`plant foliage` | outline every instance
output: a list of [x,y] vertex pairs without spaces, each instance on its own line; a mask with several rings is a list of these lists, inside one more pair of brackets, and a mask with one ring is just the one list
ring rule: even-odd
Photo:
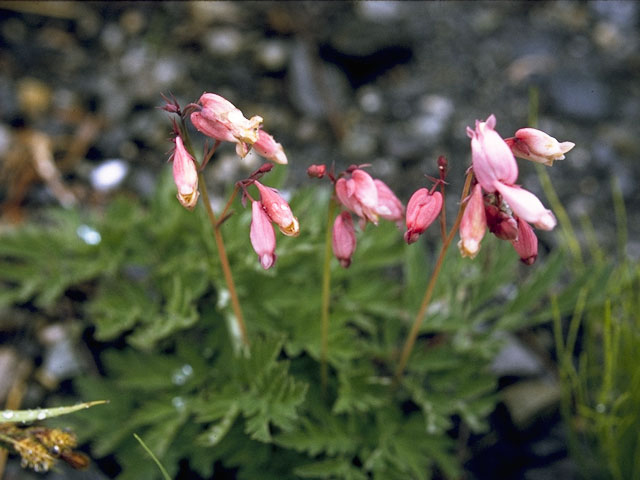
[[[1,307],[5,309],[25,307],[53,310],[70,290],[84,292],[87,298],[77,306],[96,339],[105,345],[99,360],[102,376],[78,376],[73,384],[82,398],[109,398],[109,405],[76,416],[76,427],[96,458],[114,454],[122,469],[119,479],[158,479],[157,465],[140,460],[142,450],[133,436],[136,432],[173,477],[184,463],[205,478],[211,477],[215,465],[236,470],[239,479],[430,479],[437,473],[453,479],[462,473],[454,441],[460,421],[477,434],[488,430],[487,418],[497,402],[496,379],[489,366],[500,346],[500,333],[551,320],[546,294],[565,270],[556,256],[524,278],[511,249],[485,247],[474,261],[460,259],[458,253],[450,251],[404,378],[396,385],[392,378],[400,347],[416,311],[436,254],[419,246],[407,247],[393,224],[368,225],[348,271],[333,263],[328,357],[329,381],[326,389],[320,388],[320,284],[327,192],[303,189],[290,201],[302,224],[300,239],[279,239],[277,268],[263,272],[251,250],[248,236],[251,213],[240,208],[222,227],[249,332],[250,352],[236,348],[232,327],[235,323],[215,252],[215,243],[200,208],[189,214],[176,201],[167,175],[149,205],[127,198],[116,199],[103,212],[53,211],[43,226],[30,225],[4,235],[0,244]],[[560,312],[570,312],[581,289],[593,277],[583,277],[570,284],[557,306]],[[99,242],[87,242],[81,233],[89,229],[99,234]]]

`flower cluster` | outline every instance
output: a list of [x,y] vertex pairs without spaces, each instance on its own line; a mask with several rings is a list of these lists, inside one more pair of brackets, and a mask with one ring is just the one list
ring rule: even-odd
[[[556,219],[534,194],[517,185],[518,171],[515,156],[548,165],[563,158],[575,145],[571,142],[561,142],[541,131],[531,128],[519,129],[512,138],[503,139],[495,130],[496,118],[491,114],[484,122],[476,121],[475,129],[467,128],[467,134],[471,139],[473,183],[460,224],[460,239],[458,246],[462,255],[473,258],[479,251],[481,241],[487,229],[499,238],[509,240],[525,263],[532,264],[537,256],[537,238],[531,226],[548,231],[555,227]],[[272,163],[287,164],[287,158],[281,145],[262,128],[263,119],[259,115],[248,118],[229,101],[214,93],[204,93],[196,103],[189,104],[183,112],[175,100],[167,102],[163,109],[180,116],[182,123],[180,128],[174,121],[175,147],[171,156],[178,200],[186,209],[193,210],[199,198],[198,171],[204,167],[221,142],[234,142],[238,156],[244,157],[252,149]],[[442,156],[439,160],[440,179],[435,179],[432,189],[420,188],[410,197],[406,208],[386,184],[365,171],[366,165],[352,165],[337,176],[324,165],[310,165],[308,175],[315,178],[328,178],[333,184],[335,201],[342,209],[333,222],[332,239],[333,253],[344,268],[349,266],[357,244],[353,215],[359,219],[360,231],[369,223],[377,224],[381,218],[407,227],[403,237],[408,244],[414,243],[442,213],[447,159]],[[259,178],[271,169],[263,166],[248,178],[235,186],[243,189],[243,204],[250,199],[252,212],[250,240],[264,270],[270,268],[276,261],[274,223],[286,236],[298,236],[299,224],[289,205],[277,191],[260,183]],[[198,163],[185,144],[187,118],[198,131],[215,140],[213,150],[205,149],[202,162]],[[259,200],[254,200],[246,189],[254,184],[259,193]],[[442,222],[443,232],[446,225],[443,216]]]
[[[161,108],[168,112],[178,114],[183,120],[189,118],[194,127],[200,132],[218,142],[230,142],[236,144],[236,151],[239,156],[245,157],[252,148],[261,156],[272,162],[280,164],[287,164],[287,158],[282,146],[269,134],[262,129],[263,118],[257,115],[247,119],[242,112],[229,101],[218,95],[211,93],[204,93],[197,102],[189,104],[183,111],[174,98]],[[175,148],[170,158],[173,162],[173,175],[178,191],[177,198],[185,208],[192,210],[195,206],[199,197],[198,186],[198,169],[203,168],[215,150],[206,151],[202,162],[199,167],[194,158],[185,147],[185,133],[174,121]]]
[[351,214],[355,214],[359,219],[360,229],[364,230],[368,222],[377,225],[380,218],[395,222],[399,227],[404,219],[405,208],[403,204],[383,181],[372,178],[363,168],[367,165],[357,166],[353,165],[336,177],[332,172],[327,172],[326,165],[312,165],[307,169],[308,176],[316,178],[323,178],[326,174],[334,185],[334,193],[338,203],[345,209],[334,219],[332,235],[333,253],[345,269],[351,264],[351,258],[356,248],[356,238],[354,224]]
[[[287,165],[288,161],[281,144],[262,128],[263,118],[255,115],[248,120],[242,112],[230,102],[217,94],[204,93],[197,102],[190,104],[182,111],[175,98],[162,107],[166,111],[180,116],[181,126],[174,122],[175,147],[170,158],[173,163],[173,177],[178,191],[177,197],[182,206],[190,210],[194,209],[199,198],[198,181],[198,170],[204,168],[219,144],[225,141],[236,144],[236,153],[241,157],[245,157],[252,148],[261,156],[274,163]],[[250,230],[250,240],[263,268],[268,269],[275,263],[275,234],[272,226],[272,222],[279,226],[281,232],[291,237],[299,234],[299,225],[288,204],[275,190],[261,184],[257,179],[270,170],[265,164],[246,180],[237,183],[243,190],[244,198],[251,198],[246,191],[247,186],[254,184],[258,189],[261,199],[257,201],[252,200],[252,220]],[[200,166],[185,146],[186,131],[184,124],[187,118],[199,132],[215,140],[215,147],[210,150],[206,147]]]
[[492,114],[485,122],[476,121],[475,129],[467,128],[467,134],[471,138],[472,160],[472,169],[477,182],[467,200],[467,205],[460,224],[460,241],[458,245],[462,255],[473,258],[479,251],[481,241],[487,228],[500,239],[510,240],[523,262],[530,265],[534,262],[537,256],[537,238],[530,225],[543,230],[551,230],[556,226],[556,220],[552,212],[544,207],[535,195],[517,185],[518,169],[515,156],[550,165],[556,160],[563,159],[565,154],[575,145],[570,142],[559,143],[556,139],[538,130],[530,128],[518,130],[515,137],[505,140],[495,131],[496,119]]
[[252,200],[252,218],[250,230],[250,240],[263,268],[268,269],[275,264],[276,257],[275,253],[276,241],[272,222],[276,224],[285,236],[297,236],[299,232],[299,222],[293,214],[289,205],[276,190],[263,185],[255,179],[252,183],[257,187],[260,195],[260,201]]

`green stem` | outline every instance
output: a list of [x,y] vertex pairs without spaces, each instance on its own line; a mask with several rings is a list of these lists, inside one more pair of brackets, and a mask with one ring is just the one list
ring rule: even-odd
[[323,270],[322,289],[321,322],[321,378],[323,390],[326,389],[328,378],[327,366],[328,346],[329,320],[330,294],[330,276],[331,272],[330,265],[332,254],[332,224],[336,206],[335,200],[332,196],[329,202],[325,238],[325,244]]
[[[457,217],[451,230],[443,243],[440,253],[428,284],[426,288],[424,296],[402,350],[401,356],[394,375],[396,384],[398,383],[402,375],[416,340],[428,306],[430,302],[446,253],[459,227],[464,211],[466,207],[466,203],[462,201],[458,213]],[[467,197],[471,186],[472,172],[468,172],[460,199],[463,200]]]
[[573,258],[575,266],[579,267],[583,264],[581,247],[568,214],[561,202],[554,188],[549,175],[544,165],[536,164],[535,167],[543,190],[550,203],[552,209],[556,214],[569,250]]
[[198,178],[203,203],[213,229],[215,239],[223,273],[229,292],[232,306],[240,333],[243,344],[248,348],[249,342],[247,332],[241,307],[237,294],[228,258],[227,256],[223,237],[219,227],[217,219],[211,205],[203,174],[199,171]]

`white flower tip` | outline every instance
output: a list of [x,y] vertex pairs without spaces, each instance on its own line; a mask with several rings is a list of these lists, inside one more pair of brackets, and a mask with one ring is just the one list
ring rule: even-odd
[[546,211],[535,224],[536,227],[542,230],[550,231],[556,226],[557,222],[556,218],[550,210],[546,210]]
[[260,262],[262,267],[266,270],[273,266],[275,262],[275,255],[274,255],[266,253],[260,257]]
[[567,141],[565,142],[559,143],[559,146],[560,150],[563,154],[568,152],[575,147],[575,143]]

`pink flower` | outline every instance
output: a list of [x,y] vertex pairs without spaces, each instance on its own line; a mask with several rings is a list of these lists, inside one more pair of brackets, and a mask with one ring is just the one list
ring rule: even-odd
[[351,174],[351,179],[339,178],[335,186],[337,196],[340,202],[348,209],[366,221],[370,221],[377,225],[378,219],[377,207],[378,205],[378,190],[374,181],[370,175],[361,169],[355,169]]
[[270,268],[274,264],[276,259],[275,252],[276,243],[275,234],[271,221],[264,209],[261,203],[257,201],[252,201],[252,219],[250,229],[250,238],[253,248],[258,255],[261,265],[265,270]]
[[173,160],[173,178],[178,190],[177,197],[180,203],[189,210],[193,210],[197,202],[199,196],[198,185],[198,175],[194,159],[187,151],[180,136],[176,136],[175,141],[175,149],[172,156]]
[[521,259],[521,261],[527,265],[532,265],[536,260],[538,252],[538,240],[533,230],[528,223],[520,218],[517,219],[518,231],[518,235],[516,239],[511,241],[511,242]]
[[378,179],[374,179],[374,183],[376,187],[378,199],[378,203],[376,209],[376,213],[381,217],[387,220],[396,222],[400,226],[404,218],[405,209],[402,203],[385,183]]
[[482,192],[481,186],[479,183],[474,186],[460,224],[460,239],[458,246],[462,256],[467,257],[474,258],[480,250],[480,243],[485,233],[487,226],[487,220],[485,214],[484,198]]
[[425,188],[421,188],[412,195],[407,205],[406,214],[406,221],[407,231],[404,236],[405,241],[409,244],[415,242],[418,238],[438,216],[442,208],[443,198],[440,192],[436,191],[432,194]]
[[528,223],[530,223],[543,230],[552,230],[556,224],[556,220],[552,212],[544,207],[538,198],[532,193],[517,186],[512,186],[504,184],[500,182],[496,182],[496,187],[515,215]]
[[500,182],[508,184],[514,184],[518,175],[518,168],[514,156],[509,147],[494,129],[496,122],[495,116],[491,114],[485,122],[476,121],[475,131],[467,126],[467,133],[471,140],[473,170],[478,181],[484,190],[491,193],[496,191],[495,183]]
[[258,130],[258,140],[253,145],[253,147],[258,154],[271,161],[278,164],[287,164],[288,162],[282,146],[280,143],[276,142],[272,136],[262,130]]
[[342,211],[336,218],[333,225],[332,236],[332,244],[334,254],[343,268],[348,268],[351,262],[351,258],[356,248],[356,237],[353,223],[350,212]]
[[191,121],[197,130],[215,140],[233,142],[237,144],[236,148],[237,154],[243,157],[249,152],[249,146],[258,141],[259,129],[263,119],[257,115],[247,120],[240,110],[235,107],[232,103],[220,96],[212,93],[205,93],[199,98],[200,109],[193,112],[190,116]]
[[257,187],[260,193],[261,201],[265,212],[272,221],[277,224],[280,230],[284,235],[291,236],[297,236],[299,233],[299,224],[297,219],[293,214],[289,205],[277,192],[277,190],[265,186],[256,180],[254,183]]
[[509,146],[516,157],[525,159],[551,166],[555,160],[561,160],[565,158],[564,154],[571,150],[576,145],[572,142],[564,142],[560,143],[556,139],[541,131],[533,128],[522,128],[515,133],[515,137],[504,140]]

